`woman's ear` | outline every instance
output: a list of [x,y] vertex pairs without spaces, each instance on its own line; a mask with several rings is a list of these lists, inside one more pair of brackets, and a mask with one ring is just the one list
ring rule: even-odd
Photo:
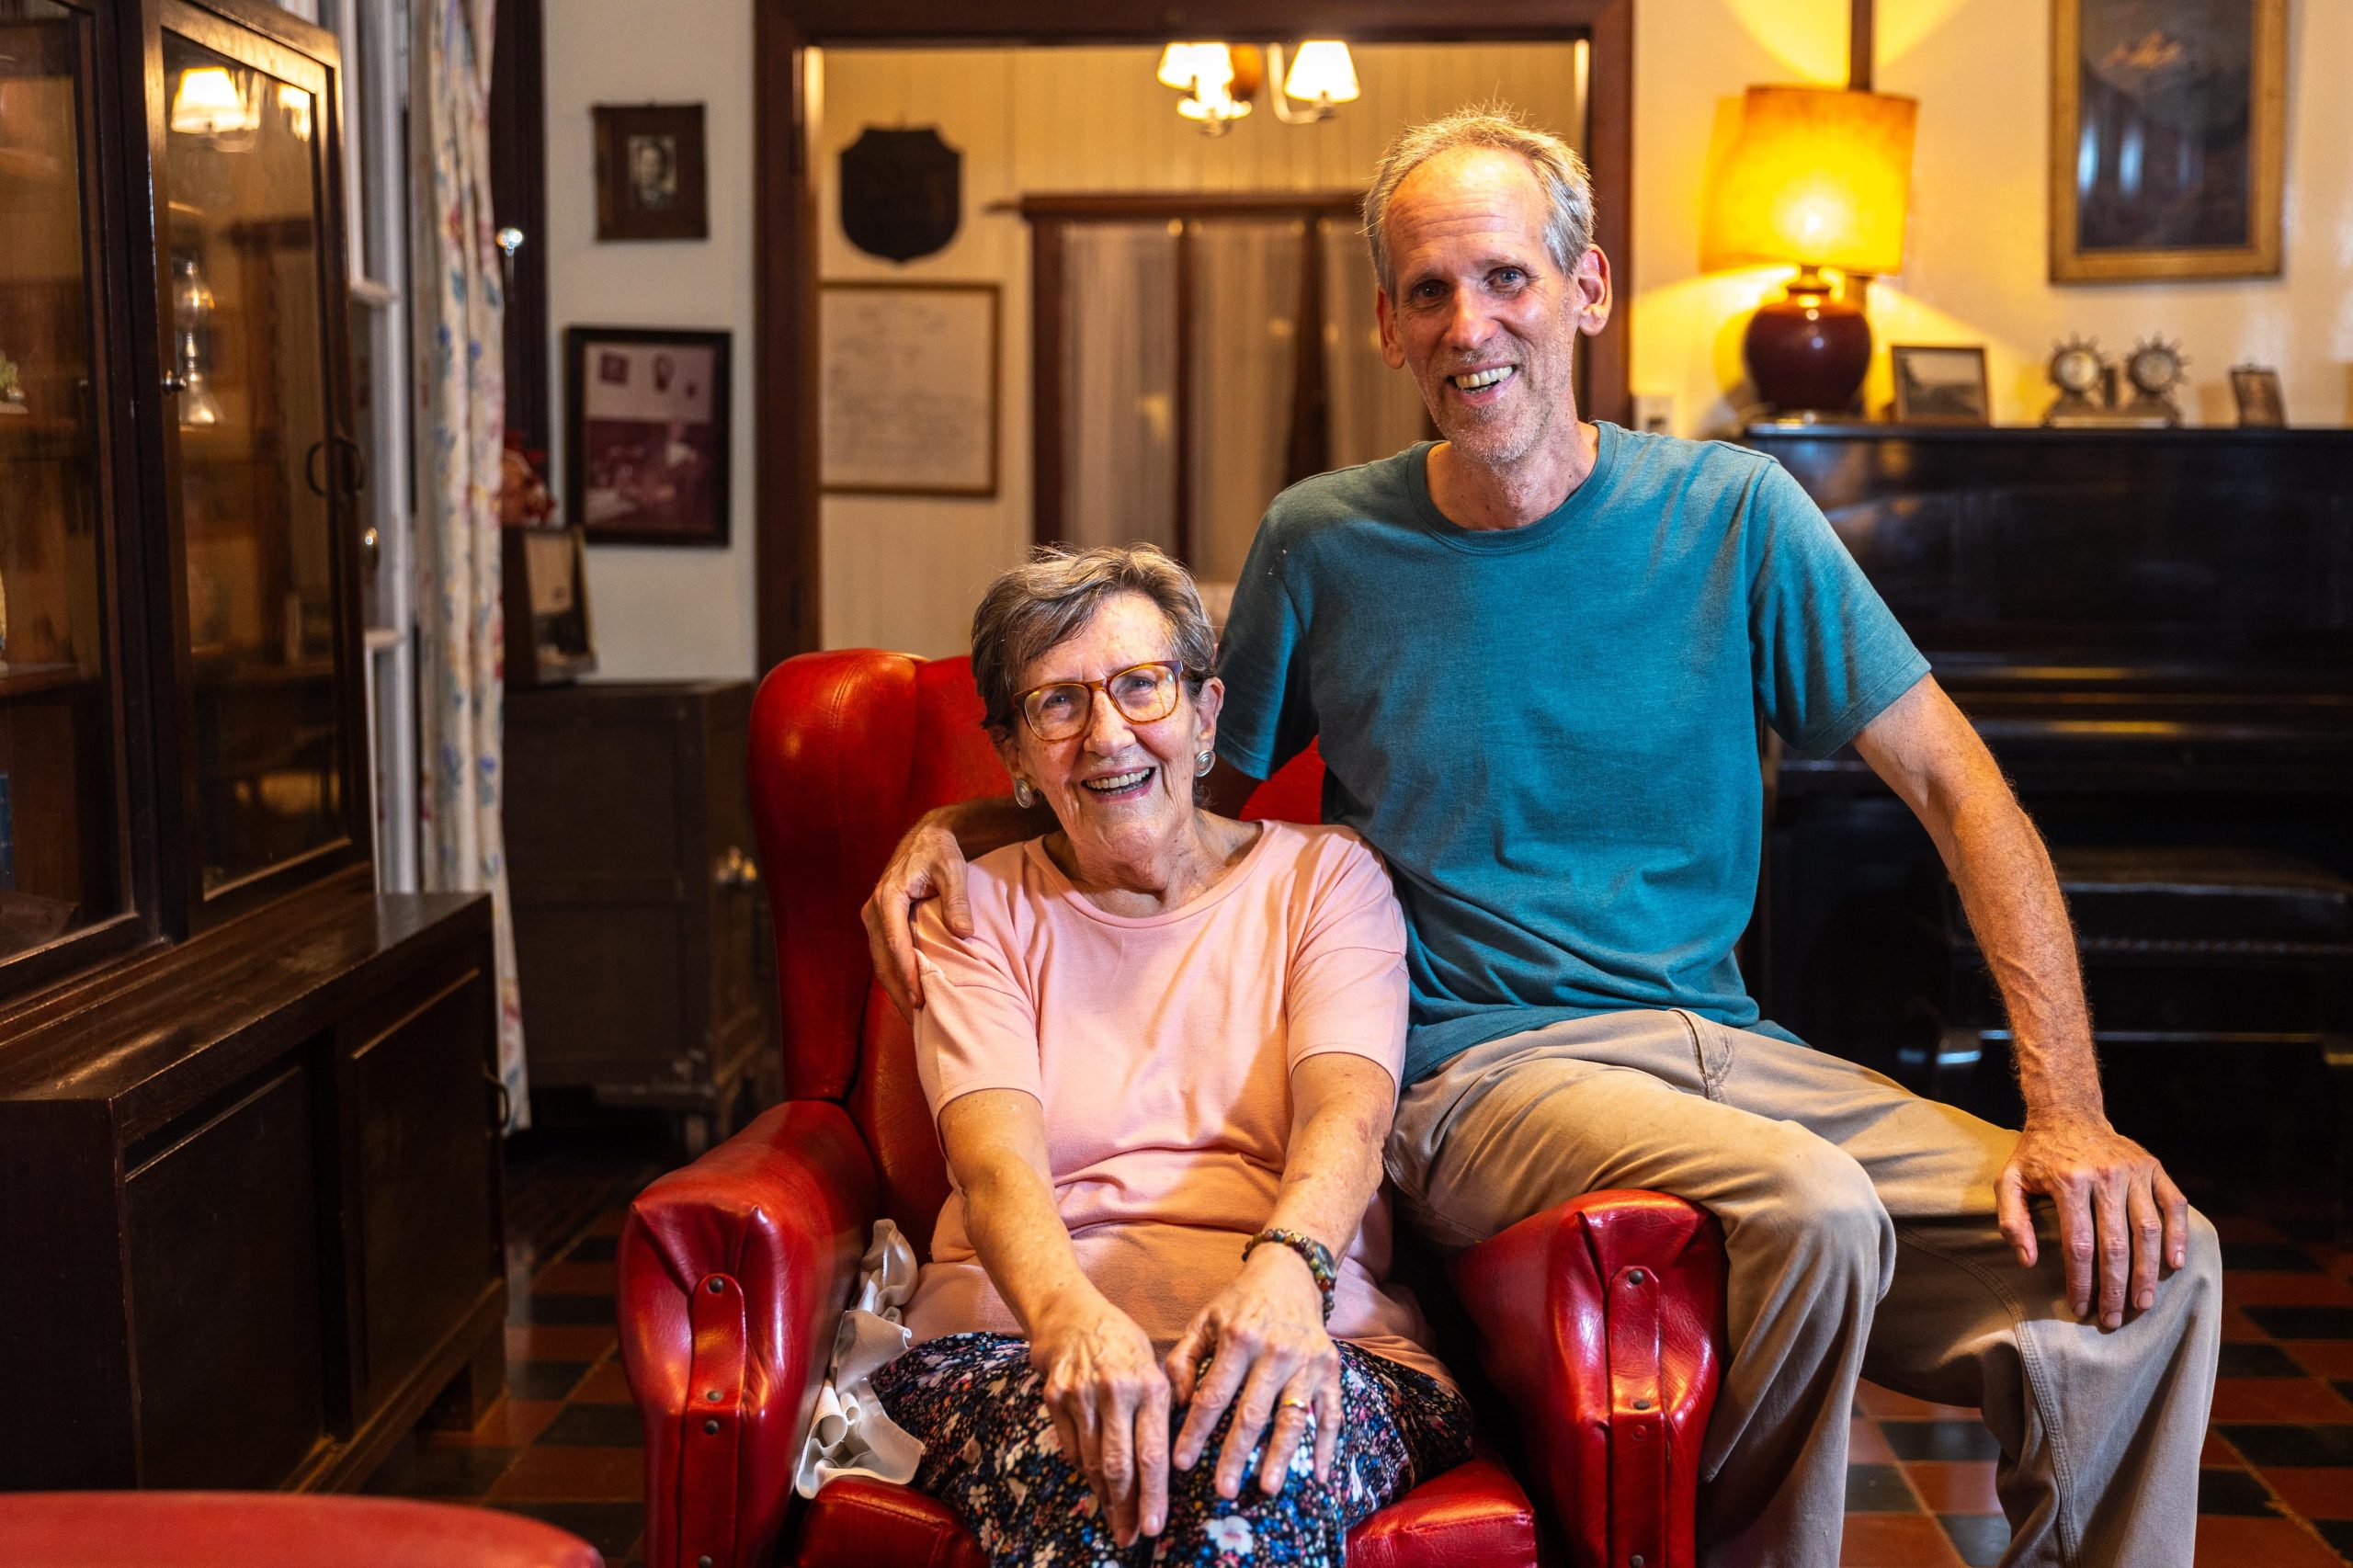
[[1211,676],[1205,680],[1194,704],[1199,718],[1199,748],[1205,751],[1214,750],[1217,720],[1222,712],[1224,687],[1221,679]]
[[1017,731],[1008,729],[1001,733],[992,732],[991,740],[1001,763],[1011,777],[1018,778],[1024,776],[1020,755]]

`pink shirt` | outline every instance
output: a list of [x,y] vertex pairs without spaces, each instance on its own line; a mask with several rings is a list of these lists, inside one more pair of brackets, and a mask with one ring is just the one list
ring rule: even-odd
[[[960,1096],[991,1088],[1019,1089],[1041,1102],[1058,1209],[1086,1276],[1165,1351],[1199,1310],[1239,1274],[1243,1243],[1265,1226],[1277,1197],[1291,1121],[1290,1071],[1309,1056],[1335,1051],[1366,1057],[1396,1077],[1402,1066],[1407,1005],[1403,920],[1381,862],[1350,831],[1268,822],[1241,861],[1205,893],[1176,911],[1142,918],[1109,915],[1077,892],[1035,840],[998,850],[971,866],[972,939],[949,937],[933,903],[922,906],[915,924],[926,1000],[915,1027],[917,1067],[933,1115]],[[1385,1195],[1376,1195],[1339,1268],[1332,1335],[1442,1378],[1411,1294],[1383,1286],[1392,1234]],[[960,1191],[946,1201],[906,1319],[917,1340],[979,1329],[1017,1334],[1019,1327],[972,1252]]]

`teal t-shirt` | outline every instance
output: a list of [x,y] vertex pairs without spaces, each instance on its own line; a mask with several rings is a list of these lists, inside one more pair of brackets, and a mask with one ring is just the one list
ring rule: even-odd
[[1217,749],[1232,765],[1263,778],[1319,736],[1327,770],[1324,815],[1356,830],[1385,857],[1408,920],[1413,1022],[1404,1073],[1411,1083],[1469,1046],[1566,1018],[1634,1007],[1683,1007],[1736,1028],[1758,1022],[1733,954],[1756,897],[1762,825],[1758,720],[1809,756],[1836,752],[1929,669],[1813,502],[1775,461],[1745,449],[1631,432],[1602,423],[1596,469],[1554,513],[1517,530],[1463,530],[1440,515],[1427,492],[1427,443],[1381,461],[1306,480],[1276,498],[1256,535],[1233,598],[1219,661],[1227,691]]

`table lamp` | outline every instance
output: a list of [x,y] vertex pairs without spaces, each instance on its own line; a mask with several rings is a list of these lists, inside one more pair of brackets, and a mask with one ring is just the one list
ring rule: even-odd
[[1867,319],[1858,304],[1834,297],[1822,267],[1867,276],[1893,272],[1901,267],[1916,108],[1914,98],[1850,90],[1789,86],[1751,86],[1745,92],[1740,133],[1712,193],[1704,238],[1710,267],[1794,262],[1801,269],[1782,298],[1759,306],[1744,339],[1744,357],[1761,400],[1783,411],[1843,411],[1851,404],[1869,364],[1872,343]]

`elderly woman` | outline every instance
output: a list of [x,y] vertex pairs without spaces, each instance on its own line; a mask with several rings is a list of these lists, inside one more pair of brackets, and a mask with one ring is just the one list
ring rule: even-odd
[[926,1445],[916,1484],[958,1510],[995,1563],[1339,1562],[1351,1526],[1468,1452],[1469,1410],[1435,1359],[1410,1297],[1383,1286],[1391,1223],[1377,1191],[1406,1028],[1403,922],[1381,864],[1348,831],[1225,820],[1195,804],[1195,781],[1209,768],[1222,686],[1209,675],[1213,637],[1190,578],[1158,551],[1143,547],[1043,553],[994,583],[973,619],[973,665],[990,733],[1025,804],[1051,807],[1056,829],[975,861],[960,939],[930,904],[916,923],[924,982],[915,1030],[918,1068],[954,1182],[906,1319],[917,1343],[872,1380],[891,1415]]

